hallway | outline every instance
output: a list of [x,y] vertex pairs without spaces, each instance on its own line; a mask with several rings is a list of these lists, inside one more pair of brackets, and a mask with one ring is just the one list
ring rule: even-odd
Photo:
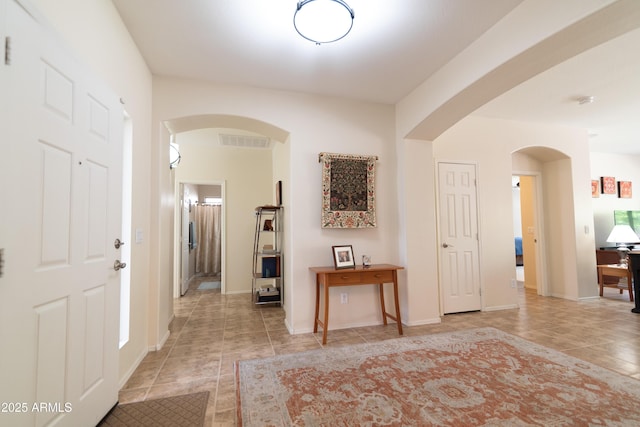
[[[175,301],[175,318],[171,325],[171,335],[162,350],[148,354],[120,393],[120,403],[125,403],[202,391],[210,391],[206,426],[230,427],[235,425],[236,401],[233,367],[234,361],[316,349],[321,349],[321,334],[308,334],[290,335],[284,325],[284,313],[281,308],[268,305],[253,307],[248,294],[222,296],[219,289],[197,290],[198,284],[211,278],[193,280],[185,296]],[[440,324],[404,327],[405,336],[428,334],[478,327],[491,326],[640,380],[640,316],[629,312],[633,305],[626,294],[620,295],[613,289],[605,289],[605,298],[581,302],[576,302],[555,298],[543,298],[528,290],[520,290],[521,309],[446,315]],[[328,347],[375,341],[398,337],[395,325],[329,331]]]

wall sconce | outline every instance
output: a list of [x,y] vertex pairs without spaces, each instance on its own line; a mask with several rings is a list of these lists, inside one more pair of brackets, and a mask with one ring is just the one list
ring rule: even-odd
[[341,39],[349,33],[353,25],[354,15],[354,11],[342,0],[304,0],[298,2],[294,16],[294,26],[296,30],[302,37],[319,45],[323,43],[330,43]]
[[178,144],[173,143],[169,143],[169,163],[170,169],[176,168],[180,162],[181,161],[181,157]]

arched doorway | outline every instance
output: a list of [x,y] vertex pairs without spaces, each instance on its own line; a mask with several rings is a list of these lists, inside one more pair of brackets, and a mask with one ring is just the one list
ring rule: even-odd
[[561,242],[568,237],[561,232],[562,224],[561,213],[568,208],[562,201],[569,199],[566,195],[572,194],[571,159],[562,152],[546,147],[525,147],[512,153],[512,175],[519,177],[519,208],[514,207],[514,212],[519,212],[520,216],[522,245],[522,258],[524,270],[524,287],[536,290],[539,295],[545,296],[565,294],[559,287],[561,283],[553,278],[561,273],[562,256],[558,254],[564,246]]
[[183,274],[184,241],[179,236],[188,234],[184,231],[184,202],[180,204],[180,184],[190,183],[198,187],[212,183],[223,187],[221,286],[221,293],[244,293],[243,285],[251,270],[250,264],[245,265],[251,258],[251,252],[245,249],[251,247],[251,234],[255,220],[250,214],[257,205],[272,200],[275,189],[273,182],[282,181],[285,201],[289,180],[282,178],[288,168],[288,133],[270,124],[247,117],[224,115],[199,115],[165,121],[166,127],[180,147],[182,159],[180,164],[172,173],[175,200],[173,240],[173,260],[174,264],[173,295],[179,296]]

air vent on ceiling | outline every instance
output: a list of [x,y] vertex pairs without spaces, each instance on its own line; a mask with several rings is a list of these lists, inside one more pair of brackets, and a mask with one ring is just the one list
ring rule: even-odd
[[219,134],[219,140],[221,145],[226,146],[249,148],[261,148],[266,149],[270,148],[270,139],[266,137],[259,136],[241,135]]

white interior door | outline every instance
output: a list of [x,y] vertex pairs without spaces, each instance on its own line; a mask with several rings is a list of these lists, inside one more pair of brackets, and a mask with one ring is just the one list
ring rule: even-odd
[[481,306],[478,241],[478,230],[476,184],[476,174],[475,165],[470,164],[438,163],[439,211],[440,282],[444,314],[480,310]]
[[118,400],[119,273],[113,269],[120,252],[114,246],[115,238],[121,238],[121,172],[123,111],[118,98],[93,79],[62,47],[60,43],[15,0],[0,0],[6,19],[3,36],[10,37],[10,58],[2,66],[2,122],[0,144],[5,155],[0,230],[5,257],[4,274],[0,281],[0,402],[19,403],[24,411],[0,414],[0,424],[14,426],[53,425],[94,426]]

